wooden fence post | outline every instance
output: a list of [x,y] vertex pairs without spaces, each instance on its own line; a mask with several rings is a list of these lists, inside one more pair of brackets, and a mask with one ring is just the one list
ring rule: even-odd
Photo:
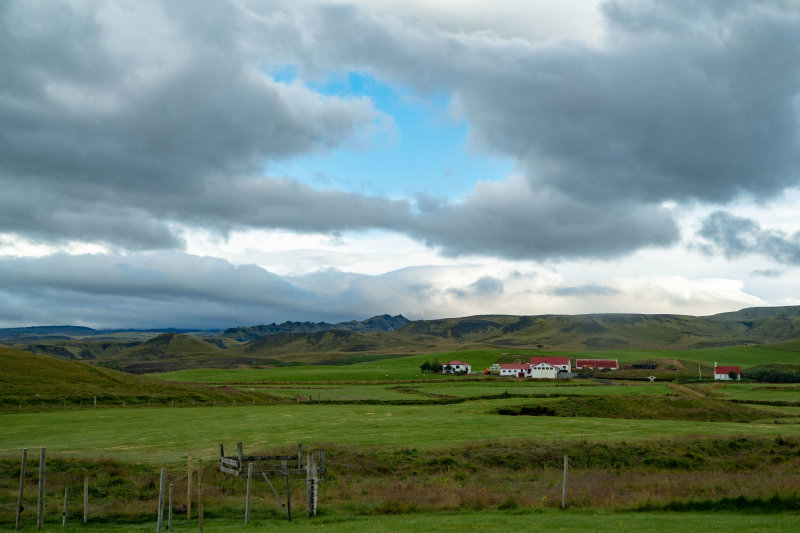
[[313,491],[312,486],[312,474],[311,470],[312,460],[312,453],[307,453],[306,470],[306,494],[307,500],[306,504],[307,508],[307,516],[312,516],[312,495]]
[[39,475],[38,495],[37,512],[37,529],[41,530],[43,528],[44,514],[45,475],[46,473],[46,447],[41,447],[40,450]]
[[172,532],[172,521],[173,499],[173,484],[171,483],[169,484],[168,511],[168,522],[167,531],[170,533]]
[[246,491],[245,514],[245,525],[249,524],[250,513],[251,491],[253,464],[248,462],[247,480]]
[[67,511],[68,491],[68,487],[65,487],[64,492],[63,514],[62,515],[62,528],[66,526]]
[[198,506],[199,528],[200,533],[204,532],[203,531],[203,503],[202,480],[202,460],[198,459],[197,475],[198,485]]
[[158,504],[157,533],[162,533],[163,523],[163,514],[165,491],[165,486],[166,470],[163,466],[160,471],[160,478],[158,498]]
[[562,501],[561,508],[565,509],[566,505],[567,489],[568,463],[568,455],[564,455],[563,477],[562,490]]
[[21,467],[19,487],[19,491],[18,502],[16,512],[16,520],[15,531],[19,530],[21,521],[21,513],[23,505],[24,483],[26,475],[27,448],[23,448],[22,453]]
[[88,497],[89,479],[87,475],[84,479],[83,503],[83,522],[85,526],[88,521]]
[[287,513],[288,521],[291,522],[291,495],[289,475],[287,473],[286,478],[287,501]]
[[191,520],[192,484],[192,457],[191,450],[188,450],[187,459],[187,520]]

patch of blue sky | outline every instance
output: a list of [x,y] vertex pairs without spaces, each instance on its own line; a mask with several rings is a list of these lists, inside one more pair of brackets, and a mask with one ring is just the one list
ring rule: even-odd
[[[311,89],[328,96],[369,98],[376,109],[392,119],[393,124],[385,129],[377,128],[370,139],[355,146],[310,155],[290,160],[270,163],[268,173],[273,176],[291,178],[321,189],[332,188],[364,194],[383,195],[396,198],[412,198],[417,192],[444,199],[455,199],[467,194],[478,181],[493,181],[505,179],[513,170],[513,162],[507,158],[491,156],[468,147],[468,123],[453,117],[448,110],[449,96],[445,94],[418,95],[406,88],[391,86],[366,73],[352,71],[345,74],[332,75],[320,84],[307,83]],[[277,81],[292,82],[297,73],[288,65],[270,72]]]

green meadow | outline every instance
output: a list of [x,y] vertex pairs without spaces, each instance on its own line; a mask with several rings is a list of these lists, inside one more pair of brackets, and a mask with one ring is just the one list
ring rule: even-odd
[[794,418],[776,424],[772,419],[746,424],[737,423],[566,417],[507,417],[496,414],[496,408],[520,404],[518,398],[439,405],[383,405],[290,403],[271,406],[97,409],[72,410],[0,415],[0,454],[12,454],[24,447],[46,446],[54,453],[85,457],[110,456],[126,460],[175,461],[191,449],[197,456],[215,460],[220,442],[230,445],[240,442],[257,449],[273,449],[302,443],[316,448],[327,445],[437,448],[479,441],[517,439],[538,439],[544,441],[575,440],[628,440],[686,436],[775,435],[800,433],[800,426]]
[[[0,462],[10,468],[0,479],[0,529],[9,523],[16,496],[15,476],[21,448],[46,447],[55,465],[49,503],[51,530],[61,526],[55,519],[60,486],[79,483],[84,473],[94,472],[109,488],[97,488],[98,506],[110,516],[85,530],[143,531],[153,529],[154,473],[164,464],[178,485],[185,474],[187,453],[207,464],[209,489],[207,531],[238,531],[242,481],[223,476],[216,467],[220,443],[230,451],[241,441],[247,453],[305,448],[330,450],[331,475],[324,485],[321,516],[288,523],[276,512],[274,502],[262,494],[252,530],[430,531],[559,529],[565,531],[666,531],[689,527],[715,531],[792,530],[800,506],[800,483],[794,473],[800,466],[800,385],[786,384],[608,380],[606,375],[558,382],[503,379],[492,376],[445,376],[420,373],[419,365],[426,361],[466,360],[479,370],[501,359],[528,358],[522,351],[475,350],[388,358],[345,365],[295,365],[248,369],[179,371],[139,378],[104,370],[95,377],[70,363],[61,371],[64,376],[79,376],[92,393],[108,380],[129,403],[125,408],[108,401],[96,408],[57,401],[62,390],[77,398],[81,390],[39,380],[35,366],[29,372],[32,383],[20,376],[12,397],[21,397],[22,386],[37,391],[33,404],[16,412],[10,400],[0,418]],[[670,359],[748,365],[781,362],[768,356],[773,350],[792,362],[796,352],[748,347],[670,352]],[[561,469],[557,463],[568,449],[575,458],[570,508],[559,512]],[[668,356],[661,353],[630,352],[621,362]],[[733,418],[712,422],[696,418],[704,410]],[[759,514],[732,513],[746,499]],[[155,395],[177,398],[176,406],[148,400]],[[195,530],[197,523],[179,520],[175,531]],[[302,501],[302,483],[297,483],[294,497]],[[693,418],[681,411],[687,404],[694,410]],[[530,461],[531,453],[548,459]]]

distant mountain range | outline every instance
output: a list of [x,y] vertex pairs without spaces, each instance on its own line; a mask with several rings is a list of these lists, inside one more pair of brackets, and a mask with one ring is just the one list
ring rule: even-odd
[[0,329],[0,343],[22,350],[67,359],[93,360],[97,364],[138,373],[201,367],[229,368],[242,366],[363,360],[375,356],[433,353],[465,349],[534,349],[550,351],[655,350],[685,349],[760,344],[800,345],[800,306],[754,308],[708,316],[645,314],[538,315],[533,316],[485,315],[457,318],[411,321],[402,316],[379,315],[366,320],[336,323],[288,322],[277,324],[230,328],[224,331],[182,332],[175,330],[117,330],[111,331],[69,326]]
[[276,324],[229,328],[222,333],[221,337],[231,338],[241,342],[254,340],[263,336],[287,333],[316,333],[326,331],[378,332],[394,331],[410,321],[401,315],[392,316],[385,314],[372,317],[363,321],[351,321],[332,324],[324,322],[292,322],[288,321],[281,324]]
[[[65,326],[40,326],[5,328],[0,328],[0,339],[17,338],[32,338],[41,339],[42,337],[61,338],[69,338],[95,336],[104,336],[117,335],[121,333],[136,334],[183,333],[187,333],[198,332],[198,330],[170,328],[152,329],[105,329],[101,330],[80,326],[63,325]],[[218,333],[220,330],[202,330],[203,332],[212,333]]]

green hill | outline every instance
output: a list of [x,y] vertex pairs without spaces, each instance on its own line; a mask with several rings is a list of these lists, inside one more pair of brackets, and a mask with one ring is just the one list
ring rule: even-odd
[[38,406],[42,404],[60,406],[90,405],[96,396],[99,405],[133,405],[151,402],[160,403],[174,402],[180,406],[194,403],[231,402],[235,400],[242,402],[269,400],[268,395],[231,389],[218,389],[197,385],[172,383],[133,375],[111,369],[21,351],[0,346],[0,407],[13,408],[20,406]]
[[708,317],[696,317],[684,315],[607,314],[573,315],[501,316],[494,315],[412,322],[397,330],[397,333],[415,335],[424,334],[456,342],[468,342],[503,347],[525,347],[564,350],[674,349],[725,346],[779,342],[800,337],[800,313],[799,308],[769,308],[774,311],[770,315],[765,307],[750,314],[749,310]]

